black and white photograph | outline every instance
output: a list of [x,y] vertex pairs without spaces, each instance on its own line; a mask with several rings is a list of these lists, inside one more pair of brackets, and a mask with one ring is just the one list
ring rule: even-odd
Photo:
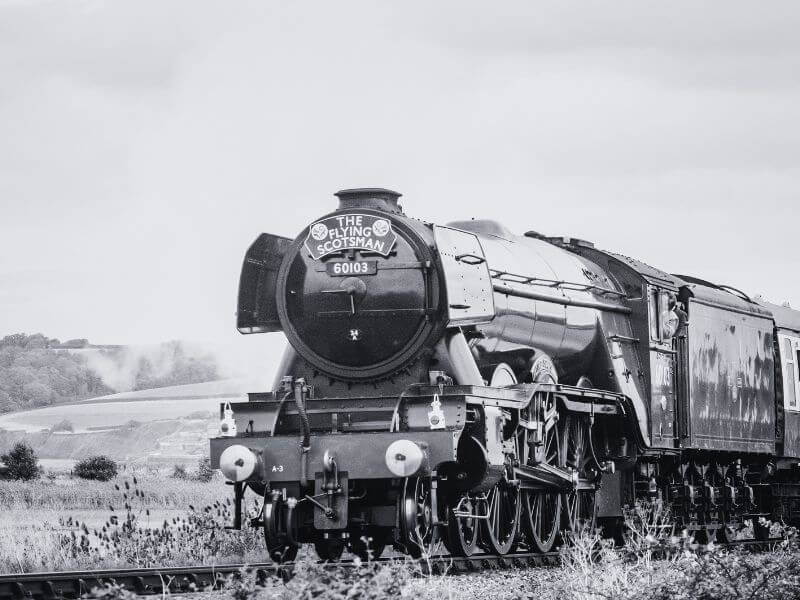
[[134,600],[142,596],[194,600],[789,600],[800,593],[800,3],[743,1],[371,0],[0,0],[0,600]]

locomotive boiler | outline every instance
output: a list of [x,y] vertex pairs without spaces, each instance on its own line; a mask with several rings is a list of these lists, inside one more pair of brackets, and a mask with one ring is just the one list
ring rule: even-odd
[[442,227],[405,216],[395,192],[382,189],[341,190],[337,210],[313,222],[293,239],[262,233],[247,251],[240,279],[237,326],[241,333],[283,332],[289,342],[272,389],[221,407],[220,434],[211,440],[212,462],[233,484],[236,528],[243,524],[243,498],[248,490],[262,498],[261,511],[250,523],[263,529],[269,554],[276,561],[292,559],[301,544],[312,543],[321,559],[336,560],[346,548],[361,557],[378,556],[387,545],[416,557],[441,541],[452,554],[506,554],[521,546],[545,553],[575,528],[602,526],[608,534],[618,531],[625,505],[655,497],[669,503],[679,525],[702,540],[729,537],[751,520],[757,535],[765,535],[762,517],[794,519],[800,434],[796,372],[800,346],[800,315],[788,309],[774,310],[736,290],[662,272],[639,261],[598,249],[583,240],[547,237],[532,231],[520,236],[491,221],[457,221]]

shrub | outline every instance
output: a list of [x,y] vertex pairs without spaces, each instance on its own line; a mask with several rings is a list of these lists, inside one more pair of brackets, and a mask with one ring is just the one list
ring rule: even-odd
[[20,407],[18,405],[5,390],[0,389],[0,412],[10,412],[18,409]]
[[8,454],[3,454],[0,458],[6,466],[7,475],[10,479],[21,480],[29,480],[37,478],[41,472],[36,456],[31,446],[23,442],[18,442]]
[[797,598],[800,593],[800,565],[797,560],[798,545],[796,539],[786,539],[775,551],[762,553],[748,553],[738,549],[728,552],[717,549],[694,556],[677,564],[674,575],[651,586],[630,597],[636,600],[690,600],[695,598],[720,599],[736,598],[754,600],[788,600]]
[[[233,517],[232,502],[227,498],[225,502],[217,501],[200,509],[188,501],[183,507],[189,510],[183,515],[160,521],[152,514],[137,478],[133,477],[132,481],[122,477],[114,486],[117,491],[115,500],[108,506],[110,513],[104,525],[97,528],[90,528],[88,524],[70,516],[60,518],[57,534],[61,555],[73,565],[123,565],[133,567],[160,567],[184,564],[213,564],[229,562],[250,562],[263,556],[263,533],[254,527],[236,531],[224,529]],[[257,513],[254,506],[247,514],[255,518]],[[0,570],[5,566],[0,559]]]
[[66,419],[65,419],[54,425],[51,429],[52,432],[73,432],[74,428],[72,422]]
[[175,464],[173,468],[172,478],[184,480],[189,479],[189,476],[184,465],[179,464]]
[[[296,561],[294,576],[276,596],[281,600],[287,600],[295,598],[344,599],[372,598],[388,600],[394,598],[405,598],[404,589],[412,579],[413,573],[409,566],[400,562],[395,563],[371,562],[358,564],[354,569],[328,570],[325,565],[306,558]],[[432,594],[427,597],[455,597],[451,594]],[[484,594],[476,593],[469,596],[480,597]],[[427,580],[426,586],[430,587],[431,578]]]
[[82,460],[76,464],[74,470],[75,475],[83,479],[103,481],[108,481],[117,475],[118,469],[117,465],[115,461],[105,456],[95,456]]
[[96,600],[136,600],[140,597],[135,593],[127,589],[122,585],[115,582],[106,582],[102,586],[93,588],[88,596],[83,596]]
[[214,478],[215,470],[211,466],[210,457],[201,457],[198,463],[198,467],[197,472],[195,479],[201,482],[209,482]]
[[258,576],[256,572],[252,570],[248,570],[247,567],[242,567],[238,574],[229,577],[225,585],[225,589],[229,592],[231,597],[235,600],[249,600],[258,595]]

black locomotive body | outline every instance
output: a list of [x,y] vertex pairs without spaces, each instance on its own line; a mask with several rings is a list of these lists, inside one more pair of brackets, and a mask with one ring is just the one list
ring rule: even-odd
[[263,527],[270,555],[278,561],[292,557],[301,543],[313,543],[322,558],[337,558],[346,546],[363,557],[390,545],[416,556],[440,539],[452,553],[468,555],[480,549],[502,555],[522,544],[535,551],[549,551],[566,530],[598,523],[613,531],[625,506],[645,497],[668,501],[678,524],[699,538],[728,537],[751,519],[757,536],[767,535],[761,516],[794,522],[800,498],[797,469],[800,452],[800,312],[751,300],[743,293],[690,277],[669,275],[636,260],[597,249],[582,240],[545,237],[533,232],[518,237],[493,221],[463,221],[440,227],[406,217],[397,203],[399,194],[378,188],[339,192],[340,208],[310,225],[293,240],[263,233],[247,252],[240,281],[238,327],[242,333],[283,331],[290,342],[271,391],[250,394],[248,401],[221,406],[220,435],[211,440],[212,461],[234,485],[238,527],[246,489],[263,497],[263,510],[252,524]]

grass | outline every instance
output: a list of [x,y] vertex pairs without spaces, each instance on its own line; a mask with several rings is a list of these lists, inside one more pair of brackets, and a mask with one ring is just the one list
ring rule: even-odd
[[228,495],[228,489],[218,477],[207,483],[174,479],[164,475],[128,473],[108,482],[87,481],[62,475],[29,482],[0,481],[0,504],[4,509],[0,515],[0,573],[188,564],[198,563],[209,564],[263,560],[263,540],[258,532],[249,528],[239,532],[224,529],[231,519],[231,505],[217,500]]
[[[252,573],[245,572],[230,581],[227,589],[215,595],[236,600],[288,600],[296,597],[323,600],[385,599],[464,600],[473,598],[507,600],[607,600],[727,599],[748,600],[780,600],[800,597],[800,543],[794,530],[784,530],[785,540],[774,552],[754,554],[700,546],[665,525],[670,517],[658,507],[639,507],[628,514],[626,544],[617,548],[593,531],[576,533],[561,550],[562,567],[507,570],[459,576],[425,575],[407,563],[365,563],[353,570],[330,571],[322,568],[305,551],[292,581],[257,587]],[[231,504],[216,499],[230,494],[218,477],[208,483],[174,479],[162,474],[128,472],[109,483],[85,481],[62,476],[26,483],[0,481],[0,501],[6,510],[0,515],[0,572],[11,572],[239,562],[263,562],[265,553],[261,532],[248,528],[240,532],[225,529],[231,518]],[[130,598],[112,585],[95,593],[97,598]]]
[[365,564],[355,571],[326,571],[311,561],[302,562],[294,578],[285,585],[272,584],[264,588],[257,588],[250,574],[230,581],[226,595],[237,600],[288,600],[292,598],[314,598],[320,600],[349,600],[356,598],[435,600],[559,600],[688,600],[696,598],[707,600],[786,600],[800,597],[800,545],[795,530],[784,529],[785,540],[774,552],[750,553],[700,546],[689,537],[667,526],[668,516],[663,510],[638,507],[628,515],[625,545],[617,548],[594,531],[584,530],[574,535],[560,550],[562,562],[561,568],[516,569],[455,576],[425,576],[407,564]]
[[63,476],[49,477],[31,481],[0,481],[0,506],[12,510],[72,510],[105,509],[118,503],[122,495],[113,487],[135,479],[142,495],[138,503],[147,508],[167,508],[186,509],[189,504],[204,506],[212,503],[227,489],[219,479],[208,482],[175,479],[159,474],[130,471],[120,475],[110,482],[101,482]]

